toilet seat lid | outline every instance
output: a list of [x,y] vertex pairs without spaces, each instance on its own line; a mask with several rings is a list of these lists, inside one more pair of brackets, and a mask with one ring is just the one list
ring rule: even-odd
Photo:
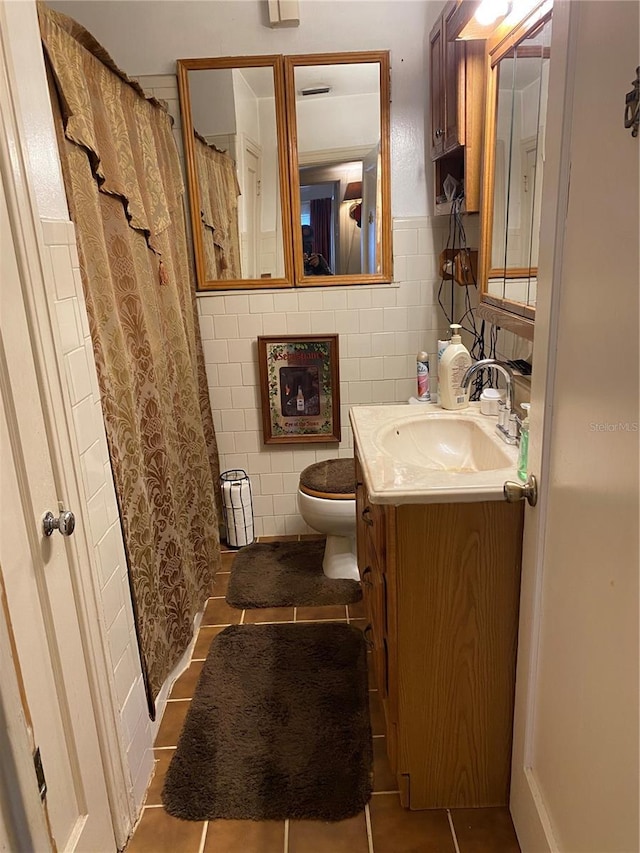
[[353,458],[339,458],[326,460],[312,464],[303,470],[300,476],[300,490],[309,495],[326,499],[340,500],[355,499],[355,462]]

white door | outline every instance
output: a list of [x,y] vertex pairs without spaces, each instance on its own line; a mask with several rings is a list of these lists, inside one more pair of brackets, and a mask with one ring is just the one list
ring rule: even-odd
[[[28,710],[31,717],[34,743],[40,750],[47,787],[46,806],[57,851],[90,851],[100,853],[116,850],[78,618],[80,592],[73,588],[65,538],[58,532],[44,536],[42,517],[50,510],[56,518],[65,506],[59,478],[55,474],[49,448],[49,422],[42,401],[41,373],[33,353],[33,334],[26,308],[25,268],[17,261],[16,246],[21,245],[16,223],[10,219],[6,198],[6,160],[2,159],[0,173],[0,397],[0,486],[1,510],[0,563]],[[4,703],[5,685],[0,684]],[[23,800],[30,799],[22,790]]]
[[381,260],[377,255],[379,248],[379,229],[380,225],[377,214],[379,199],[379,172],[378,168],[379,156],[378,148],[374,148],[363,158],[363,194],[361,212],[361,268],[364,273],[374,274],[379,272]]
[[631,89],[638,62],[639,3],[622,2],[555,3],[540,243],[540,282],[536,321],[529,470],[539,478],[541,493],[538,507],[526,509],[511,803],[512,814],[523,852],[634,853],[639,850],[638,693],[638,327],[639,141],[624,126],[625,93]]
[[243,257],[243,278],[259,278],[261,203],[261,147],[240,133],[241,160],[240,165],[241,195],[239,201],[241,230],[244,250]]

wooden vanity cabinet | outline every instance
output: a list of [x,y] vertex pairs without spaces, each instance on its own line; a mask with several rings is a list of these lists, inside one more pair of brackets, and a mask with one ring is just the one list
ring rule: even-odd
[[368,623],[365,633],[374,669],[376,686],[383,705],[388,737],[388,755],[393,771],[396,772],[397,754],[397,698],[398,694],[396,654],[397,644],[397,609],[395,605],[395,556],[393,552],[395,545],[395,513],[369,502],[359,460],[356,454],[357,557]]
[[499,501],[453,504],[372,505],[356,450],[358,559],[368,620],[366,635],[371,651],[376,682],[385,712],[388,757],[399,784],[402,805],[414,809],[507,805],[509,789],[523,516],[523,505]]

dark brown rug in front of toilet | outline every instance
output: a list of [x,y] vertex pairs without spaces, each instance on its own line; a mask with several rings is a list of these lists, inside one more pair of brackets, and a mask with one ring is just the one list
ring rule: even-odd
[[233,562],[226,600],[229,605],[238,609],[252,609],[278,607],[338,605],[355,603],[362,598],[359,581],[347,579],[330,579],[323,574],[322,565],[325,544],[324,540],[255,543],[241,548],[237,553]]
[[166,774],[162,796],[165,809],[175,817],[191,820],[235,819],[272,820],[297,819],[339,821],[360,813],[372,794],[372,746],[368,702],[366,646],[361,630],[339,623],[240,625],[226,628],[214,639],[197,685],[175,753]]

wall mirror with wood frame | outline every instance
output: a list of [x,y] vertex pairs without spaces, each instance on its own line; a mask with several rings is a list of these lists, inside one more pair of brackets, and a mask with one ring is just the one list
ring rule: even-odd
[[177,65],[189,200],[198,290],[293,286],[293,274],[290,205],[285,124],[283,60],[281,56],[179,59]]
[[390,191],[389,60],[387,51],[292,56],[234,57],[177,60],[177,68],[198,290],[382,283],[392,280]]
[[551,3],[547,2],[540,5],[523,21],[506,34],[502,31],[488,42],[488,86],[481,230],[480,280],[481,284],[481,316],[524,337],[532,339],[537,291],[538,244],[541,196],[544,162],[547,93],[551,45]]
[[[290,152],[295,274],[297,283],[311,286],[318,285],[386,282],[391,280],[390,156],[389,151],[389,64],[388,51],[290,56],[285,57],[285,69]],[[319,263],[313,256],[321,255]]]

